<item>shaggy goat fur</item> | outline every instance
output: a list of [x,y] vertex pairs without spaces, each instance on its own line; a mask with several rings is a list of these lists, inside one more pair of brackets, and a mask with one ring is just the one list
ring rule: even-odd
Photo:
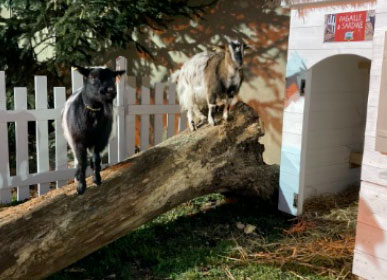
[[218,47],[219,52],[202,52],[195,55],[183,64],[182,68],[174,73],[171,78],[172,82],[177,82],[177,92],[179,102],[183,110],[187,110],[187,115],[191,131],[196,129],[195,117],[202,122],[207,118],[202,112],[203,109],[208,108],[208,120],[211,125],[215,125],[216,123],[214,116],[217,106],[224,105],[223,119],[227,121],[229,116],[228,114],[230,105],[238,93],[243,80],[243,73],[242,69],[245,44],[237,40],[235,41],[229,41],[227,45],[221,48]]

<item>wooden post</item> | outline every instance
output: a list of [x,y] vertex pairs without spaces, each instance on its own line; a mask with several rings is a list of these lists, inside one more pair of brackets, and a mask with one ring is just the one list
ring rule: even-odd
[[[117,126],[118,148],[118,161],[123,161],[128,155],[127,150],[127,146],[125,120],[125,110],[127,99],[125,96],[127,94],[126,90],[127,78],[127,72],[119,78],[117,85]],[[127,70],[127,59],[121,56],[116,59],[116,70]]]
[[[176,87],[175,83],[168,82],[168,103],[169,105],[173,105],[176,104]],[[168,138],[172,137],[175,133],[175,114],[168,114],[167,121],[168,128],[167,129],[167,138]]]
[[[56,170],[67,170],[67,143],[64,137],[61,118],[60,116],[55,119],[55,156]],[[66,101],[65,88],[63,87],[54,87],[54,108],[62,110]],[[67,184],[67,180],[58,180],[56,183],[56,187],[58,188]]]
[[187,117],[186,113],[188,112],[185,111],[183,112],[181,112],[179,120],[179,132],[180,132],[186,129],[187,127]]
[[[11,190],[4,187],[10,175],[9,161],[8,140],[8,131],[7,122],[3,122],[0,119],[0,144],[1,142],[0,149],[0,203],[7,203],[11,202]],[[6,111],[6,92],[5,73],[4,71],[0,71],[0,111]]]
[[[154,144],[156,145],[162,142],[163,138],[163,124],[162,122],[163,114],[155,114],[154,121]],[[163,104],[164,90],[165,86],[164,83],[156,83],[155,88],[155,103],[156,107],[158,105],[162,106]]]
[[75,69],[77,68],[72,68],[71,71],[72,90],[72,94],[73,93],[80,88],[83,87],[83,76]]
[[[141,151],[146,151],[149,147],[149,139],[150,119],[149,114],[142,114],[141,117],[141,124],[140,137],[141,141],[140,146]],[[142,80],[141,95],[141,105],[149,105],[150,103],[150,87],[149,89],[150,82],[149,78],[143,78]]]
[[[37,172],[40,173],[47,171],[49,171],[49,153],[48,146],[49,148],[48,137],[48,120],[37,120],[36,123],[36,140],[37,162]],[[47,76],[35,76],[35,106],[37,110],[42,109],[47,109]],[[50,185],[49,183],[38,183],[38,195],[41,195],[49,191]]]
[[136,116],[129,113],[131,105],[136,105],[136,79],[133,77],[128,77],[127,92],[127,104],[128,104],[126,108],[126,132],[127,146],[128,156],[132,156],[135,152],[136,138]]
[[[26,178],[29,173],[29,168],[28,145],[28,122],[22,119],[18,119],[15,123],[16,150],[16,175],[22,179]],[[27,111],[27,88],[14,88],[14,101],[15,111]],[[17,186],[17,200],[20,201],[29,198],[30,194],[29,189],[29,185],[25,186]]]

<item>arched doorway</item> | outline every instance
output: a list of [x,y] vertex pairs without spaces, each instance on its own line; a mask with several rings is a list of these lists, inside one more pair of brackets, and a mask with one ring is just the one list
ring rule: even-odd
[[305,101],[300,168],[300,185],[298,201],[299,207],[299,213],[302,213],[303,204],[305,200],[320,194],[338,192],[352,185],[360,185],[361,159],[363,150],[370,74],[370,60],[356,55],[337,55],[325,59],[316,64],[307,71],[306,76]]

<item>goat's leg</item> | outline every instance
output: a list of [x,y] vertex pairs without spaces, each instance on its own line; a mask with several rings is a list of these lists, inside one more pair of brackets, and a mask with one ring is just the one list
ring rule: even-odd
[[78,182],[77,190],[78,194],[83,194],[86,189],[86,183],[85,176],[86,178],[87,159],[87,150],[81,145],[79,145],[75,147],[75,153],[78,161],[76,169],[76,174],[75,176]]
[[100,174],[101,168],[101,163],[100,152],[98,151],[94,151],[93,157],[94,161],[94,171],[93,182],[97,185],[101,185],[101,178]]
[[201,111],[198,106],[194,106],[193,109],[194,113],[202,122],[206,120],[207,118]]
[[193,131],[197,130],[196,129],[196,126],[194,121],[192,108],[190,108],[189,110],[188,108],[187,115],[188,121],[190,130]]
[[194,106],[193,109],[194,114],[198,119],[199,117],[200,123],[199,121],[198,126],[202,124],[206,121],[207,117],[202,113],[198,106]]
[[215,117],[216,109],[217,105],[215,104],[208,104],[208,121],[210,125],[214,126],[216,125],[216,121]]
[[229,119],[229,112],[230,104],[231,102],[229,98],[227,98],[226,101],[225,106],[223,112],[223,119],[226,123]]

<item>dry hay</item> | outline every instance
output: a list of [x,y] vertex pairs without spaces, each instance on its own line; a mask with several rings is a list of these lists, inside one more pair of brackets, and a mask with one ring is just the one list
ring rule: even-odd
[[274,242],[270,242],[264,237],[259,238],[243,239],[241,238],[235,239],[236,245],[236,250],[227,258],[238,262],[253,263],[261,263],[273,265],[288,271],[296,275],[301,279],[305,279],[302,275],[308,272],[313,272],[322,276],[326,276],[336,279],[357,279],[351,273],[353,254],[355,239],[355,233],[359,188],[353,187],[348,190],[338,195],[326,195],[312,199],[304,205],[305,213],[300,217],[294,219],[294,224],[289,228],[283,231],[283,235]]

